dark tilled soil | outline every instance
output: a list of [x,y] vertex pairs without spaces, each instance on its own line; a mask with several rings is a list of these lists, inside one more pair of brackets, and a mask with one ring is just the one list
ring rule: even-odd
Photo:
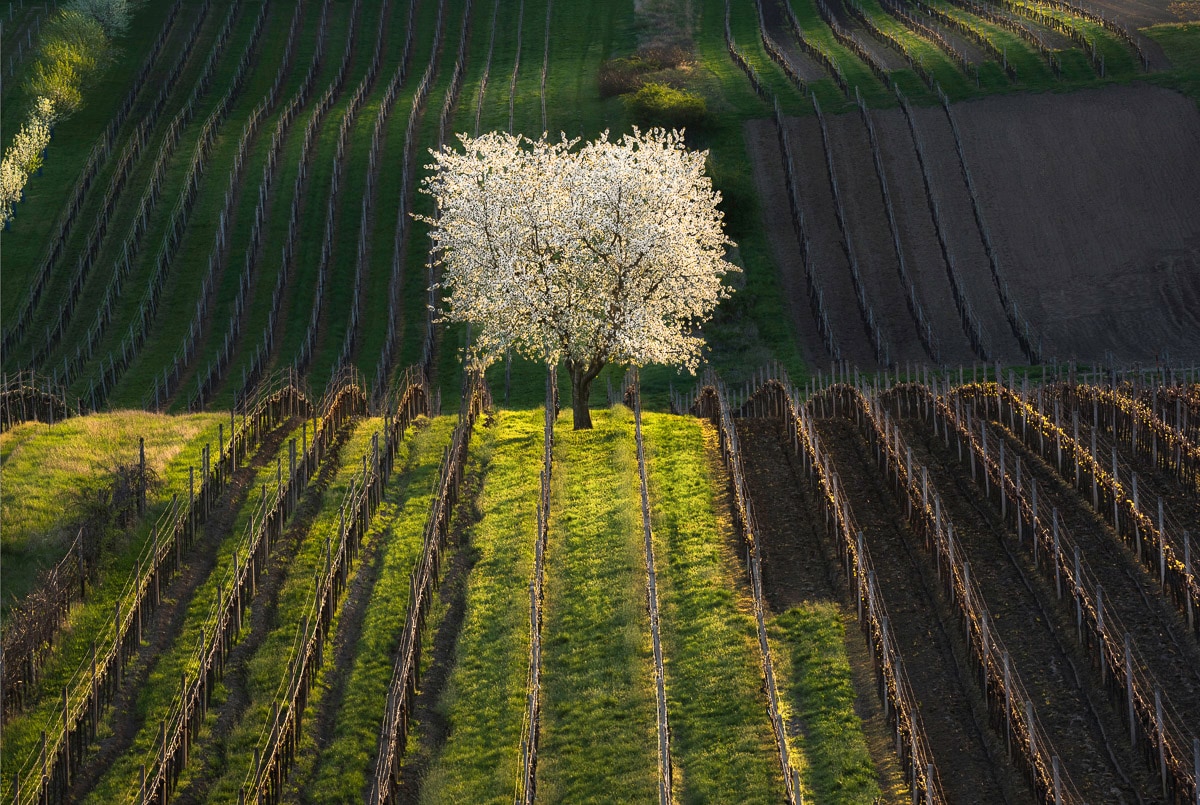
[[[942,363],[969,363],[976,359],[958,315],[946,264],[939,245],[933,217],[926,196],[923,177],[911,133],[902,111],[871,111],[877,135],[906,261],[907,271],[917,285],[917,295],[933,325]],[[1017,355],[999,356],[1005,359],[1021,357]]]
[[983,497],[970,479],[968,465],[959,460],[953,440],[949,447],[919,419],[899,420],[915,459],[928,469],[931,489],[941,493],[943,515],[951,520],[974,579],[993,618],[994,633],[1010,653],[1012,663],[1035,707],[1037,716],[1075,788],[1087,802],[1124,802],[1155,801],[1158,781],[1126,739],[1126,726],[1077,640],[1071,614],[1057,604],[1053,581],[1032,566],[1031,557],[1018,542],[1015,530],[1006,526],[998,506]]
[[239,467],[209,516],[201,535],[184,556],[182,572],[162,591],[162,603],[143,626],[143,644],[135,661],[126,671],[123,686],[109,712],[113,731],[80,769],[72,787],[70,799],[79,802],[91,791],[116,758],[127,752],[137,734],[144,727],[144,717],[138,710],[137,701],[143,687],[156,666],[160,654],[169,648],[182,627],[191,601],[200,585],[208,578],[216,564],[216,551],[222,540],[226,537],[249,493],[256,471],[269,463],[275,457],[292,425],[290,421],[279,426],[265,437],[250,462]]
[[[1057,507],[1062,521],[1102,590],[1107,623],[1111,629],[1127,632],[1133,637],[1135,658],[1163,689],[1166,700],[1182,725],[1200,724],[1200,645],[1189,632],[1181,616],[1160,592],[1157,582],[1138,561],[1134,554],[1091,508],[1089,500],[1061,479],[1055,469],[1025,447],[1006,430],[992,425],[992,434],[998,439],[1004,436],[1006,448],[1020,455],[1023,468],[1037,479],[1039,499]],[[1060,605],[1074,615],[1072,601],[1064,600]]]
[[[834,601],[840,604],[847,653],[856,694],[855,711],[863,722],[866,739],[885,802],[898,804],[905,801],[905,778],[894,748],[891,731],[877,695],[873,656],[858,623],[848,589],[840,579],[834,546],[823,530],[823,520],[810,487],[804,479],[780,420],[740,419],[736,421],[752,501],[760,503],[755,508],[759,543],[763,558],[763,587],[770,609],[778,614],[804,601]],[[723,476],[724,468],[718,461],[713,463],[717,472]],[[800,731],[804,725],[788,724],[789,731]],[[733,545],[735,554],[745,549],[740,542]]]
[[783,155],[774,125],[752,125],[746,129],[746,136],[751,145],[750,152],[754,159],[770,162],[754,170],[757,194],[762,201],[762,214],[767,230],[771,233],[770,242],[773,257],[778,268],[783,293],[790,303],[787,308],[799,344],[809,362],[820,365],[828,363],[830,356],[824,345],[810,301],[807,280],[786,187],[786,177],[782,169]]
[[[1200,492],[1190,487],[1169,469],[1155,464],[1152,457],[1133,449],[1125,439],[1114,439],[1107,431],[1101,429],[1097,431],[1096,452],[1099,463],[1110,472],[1114,447],[1118,458],[1118,470],[1124,484],[1130,484],[1130,471],[1137,473],[1140,504],[1147,515],[1156,520],[1158,498],[1163,498],[1168,533],[1189,530],[1200,541]],[[1092,410],[1088,407],[1080,415],[1080,442],[1086,449],[1090,449],[1092,427],[1087,424]],[[1168,452],[1160,445],[1160,458]],[[1200,547],[1195,553],[1200,554]]]
[[764,23],[767,32],[782,52],[786,61],[805,82],[816,81],[831,77],[825,68],[802,49],[796,39],[789,25],[783,9],[780,4],[788,0],[763,0],[762,5]]
[[[930,172],[933,191],[952,263],[959,282],[979,319],[986,343],[995,357],[1011,356],[1015,359],[1022,354],[1005,315],[991,271],[978,226],[974,218],[971,199],[957,154],[950,125],[941,107],[912,107],[912,114]],[[891,115],[902,116],[903,112],[898,109],[879,113],[879,119]]]
[[853,424],[838,420],[818,420],[818,430],[826,455],[830,457],[842,484],[853,492],[854,514],[874,563],[879,583],[906,672],[919,701],[923,723],[932,748],[946,796],[951,802],[1026,802],[1032,792],[1005,755],[1004,741],[989,729],[986,702],[976,682],[956,615],[940,593],[934,571],[922,552],[921,541],[906,525],[904,514],[887,489],[864,440]]
[[[834,212],[832,189],[829,181],[824,148],[818,122],[814,117],[791,119],[787,124],[794,160],[793,169],[799,189],[813,268],[824,294],[826,307],[843,359],[861,367],[875,366],[874,353],[857,305],[848,262]],[[772,126],[769,121],[748,124],[748,126]]]
[[826,122],[845,214],[848,238],[852,240],[855,254],[866,290],[866,296],[888,340],[893,361],[925,361],[930,359],[920,340],[916,323],[906,304],[906,291],[901,281],[889,223],[866,126],[860,114],[853,113],[828,117]]
[[1045,339],[1045,354],[1099,361],[1111,352],[1120,363],[1166,356],[1176,364],[1200,358],[1200,193],[1200,111],[1194,101],[1171,90],[1140,84],[1054,95],[1000,96],[953,106],[966,154],[1004,271],[1018,304]]

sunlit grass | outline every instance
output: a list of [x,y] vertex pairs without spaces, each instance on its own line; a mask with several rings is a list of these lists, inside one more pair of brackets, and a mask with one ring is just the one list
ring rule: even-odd
[[477,559],[467,584],[466,615],[459,637],[455,666],[439,707],[448,717],[449,735],[421,789],[423,803],[484,802],[504,803],[512,798],[520,766],[519,745],[525,708],[529,650],[529,584],[532,579],[543,441],[542,410],[498,413],[495,427],[477,432],[472,450],[484,456],[487,472],[478,503],[483,518],[469,530],[470,549]]
[[218,425],[223,422],[228,433],[228,417],[217,413],[170,417],[138,410],[69,418],[50,426],[35,422],[24,423],[0,435],[0,540],[3,574],[0,579],[5,605],[27,593],[38,571],[57,562],[72,539],[81,514],[77,504],[80,491],[110,484],[117,466],[139,462],[139,437],[145,440],[146,464],[163,481],[160,489],[150,496],[146,520],[151,522],[173,493],[187,493],[188,466],[199,466],[199,452],[205,442],[216,444]]
[[774,618],[770,626],[770,637],[780,685],[780,693],[792,718],[799,722],[799,735],[794,739],[803,751],[806,761],[801,773],[806,795],[815,802],[866,805],[879,801],[880,789],[863,730],[862,722],[854,708],[856,693],[852,683],[840,610],[836,602],[804,602]]
[[386,697],[393,670],[394,652],[398,646],[409,602],[408,589],[410,573],[420,554],[423,533],[433,498],[443,451],[457,420],[453,417],[443,416],[435,419],[410,438],[398,457],[395,476],[372,523],[369,540],[383,542],[378,576],[364,616],[362,629],[344,689],[344,697],[330,733],[320,736],[325,748],[316,757],[314,707],[328,695],[329,673],[333,666],[327,663],[318,679],[308,711],[297,772],[293,774],[293,784],[304,784],[304,801],[316,803],[335,803],[361,801],[373,770]]
[[659,414],[643,414],[659,589],[673,760],[678,768],[679,796],[685,802],[778,802],[783,796],[784,784],[774,736],[768,719],[752,604],[745,586],[738,583],[741,567],[731,548],[732,524],[727,510],[718,503],[721,479],[714,477],[710,463],[717,436],[712,426],[697,419]]
[[656,799],[657,747],[649,624],[645,608],[645,575],[631,415],[625,408],[592,412],[595,430],[572,431],[569,411],[557,422],[547,566],[543,661],[544,696],[537,787],[540,802],[606,801],[617,792],[624,801],[648,802]]

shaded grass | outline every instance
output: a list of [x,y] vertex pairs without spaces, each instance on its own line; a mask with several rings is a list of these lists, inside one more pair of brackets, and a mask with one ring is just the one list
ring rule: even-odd
[[608,801],[616,791],[624,801],[652,801],[656,796],[657,748],[648,619],[644,608],[645,582],[631,416],[626,408],[592,412],[595,430],[571,431],[568,412],[557,424],[547,566],[543,664],[544,693],[537,791],[540,802]]
[[[202,287],[229,184],[230,171],[244,127],[254,109],[265,98],[285,54],[288,29],[295,7],[272,6],[268,11],[255,60],[247,74],[242,91],[231,106],[229,113],[217,130],[190,215],[161,296],[157,316],[148,337],[110,397],[114,403],[140,404],[152,391],[163,366],[169,366],[187,334]],[[317,12],[312,9],[297,32],[297,54],[283,80],[275,108],[262,118],[247,150],[240,186],[241,193],[228,228],[228,242],[236,245],[249,237],[249,222],[244,218],[252,218],[263,165],[259,156],[269,148],[279,111],[307,70],[309,62],[304,51],[306,33],[315,32]],[[223,280],[221,289],[235,292],[243,264],[234,248],[227,255],[224,272],[214,279]],[[224,299],[218,294],[209,310],[210,331],[225,331],[232,294]],[[195,389],[188,387],[180,396],[186,397]],[[217,87],[218,94],[223,94],[224,87]]]
[[543,455],[542,410],[531,411],[498,413],[495,426],[477,435],[477,450],[486,457],[487,471],[478,504],[484,517],[471,528],[469,539],[477,560],[467,583],[466,615],[459,638],[455,666],[439,706],[448,721],[449,735],[421,790],[423,802],[509,802],[520,770],[519,746],[525,709],[529,648],[529,584],[532,579],[540,463]]
[[359,801],[371,777],[387,693],[409,601],[408,586],[410,573],[420,555],[423,533],[436,486],[442,452],[456,423],[456,417],[445,416],[434,419],[429,426],[417,431],[407,443],[407,454],[372,523],[368,539],[384,541],[378,577],[364,617],[362,630],[344,690],[344,698],[329,735],[320,736],[325,745],[318,756],[313,734],[315,706],[328,695],[329,673],[333,666],[327,664],[317,681],[312,702],[305,714],[306,724],[296,781],[306,772],[314,775],[311,783],[298,793],[302,801],[331,803]]
[[838,605],[831,602],[805,602],[774,618],[768,628],[782,696],[792,717],[800,723],[800,734],[792,739],[801,747],[807,762],[800,772],[806,795],[822,803],[875,803],[881,794],[874,767],[869,754],[861,720],[854,709],[855,695],[844,639],[844,629]]
[[[11,231],[2,234],[5,269],[0,274],[0,309],[5,320],[10,320],[25,300],[32,272],[45,253],[63,204],[86,163],[90,150],[116,112],[162,25],[170,6],[170,2],[151,2],[138,6],[126,36],[118,38],[115,43],[121,52],[116,61],[105,70],[94,86],[87,88],[85,104],[73,115],[55,126],[42,171],[31,177],[25,188],[25,201],[17,205]],[[31,101],[24,89],[14,92],[7,87],[18,87],[22,70],[12,77],[4,76],[5,131],[4,146],[8,145],[18,126],[10,126],[10,110],[25,114]],[[176,29],[190,25],[189,10],[185,5],[175,23]],[[7,70],[8,56],[14,43],[6,30],[3,69]],[[75,226],[75,231],[86,231],[91,222],[85,215]],[[26,73],[33,60],[27,53],[24,63]],[[74,259],[62,261],[62,265],[74,265]],[[52,17],[48,15],[43,18],[43,25]],[[106,167],[117,159],[114,154]]]
[[660,596],[672,746],[681,802],[778,802],[785,790],[774,737],[768,720],[752,604],[744,587],[737,583],[741,568],[731,549],[732,526],[727,509],[718,508],[719,481],[712,473],[711,457],[717,435],[711,424],[696,419],[649,413],[643,414]]
[[1153,81],[1176,87],[1200,103],[1200,21],[1190,23],[1166,24],[1145,28],[1142,32],[1157,42],[1163,49],[1173,67],[1171,73],[1161,76],[1153,76]]

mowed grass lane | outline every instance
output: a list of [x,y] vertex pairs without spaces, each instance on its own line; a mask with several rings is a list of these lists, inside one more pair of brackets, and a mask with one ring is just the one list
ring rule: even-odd
[[253,646],[253,652],[227,667],[225,680],[216,694],[199,744],[192,754],[198,759],[181,776],[180,796],[217,802],[237,802],[239,790],[253,771],[255,747],[261,748],[270,729],[275,704],[286,691],[291,659],[302,643],[305,615],[312,610],[316,580],[325,573],[326,544],[337,544],[341,508],[352,483],[356,488],[361,482],[364,455],[370,463],[373,437],[384,424],[381,418],[360,419],[342,450],[336,476],[312,503],[316,512],[304,532],[295,536],[296,543],[284,548],[295,553],[281,559],[282,579],[274,595],[254,603],[264,611],[251,618],[252,628],[242,637]]
[[734,534],[728,511],[719,501],[721,479],[714,474],[715,431],[711,425],[690,417],[643,413],[643,422],[659,591],[669,719],[680,799],[687,802],[775,803],[783,797],[784,783],[774,736],[768,719],[753,607],[747,587],[741,582],[744,570],[733,551]]
[[[380,3],[363,2],[359,13],[349,68],[341,91],[321,123],[307,172],[308,177],[299,224],[300,231],[293,272],[286,291],[277,332],[272,369],[290,366],[298,354],[305,337],[318,284],[321,251],[325,237],[328,204],[332,194],[334,165],[339,131],[351,100],[373,57],[375,40],[382,21]],[[353,217],[356,221],[361,199],[347,194],[345,186],[349,171],[356,169],[349,161],[348,156],[342,167],[340,188],[334,212],[333,227],[338,228],[342,219]],[[335,71],[340,65],[344,52],[339,41],[330,56]],[[325,290],[327,306],[333,287],[327,275]],[[318,392],[327,378],[314,376],[318,381],[313,390]],[[240,376],[227,377],[227,384],[240,385]],[[286,228],[286,219],[278,222]]]
[[[73,386],[79,394],[89,387],[93,377],[99,373],[99,363],[115,351],[118,358],[131,326],[136,326],[143,301],[147,296],[157,270],[157,256],[173,221],[190,166],[197,152],[198,138],[205,123],[231,87],[240,61],[250,44],[252,32],[263,3],[247,1],[234,21],[229,38],[220,53],[210,86],[197,103],[191,121],[185,126],[165,172],[158,201],[154,206],[131,269],[121,282],[112,315],[96,345],[92,365]],[[76,338],[84,339],[95,318],[92,306],[81,305],[70,327],[75,336],[62,339],[47,365],[51,366],[65,356],[74,357]],[[231,123],[240,134],[240,122],[258,99],[247,100],[246,89],[253,79],[243,84],[230,110],[239,117],[226,117],[217,130],[226,134]],[[173,302],[166,292],[179,283],[180,255],[184,250],[182,245],[166,270],[166,284],[160,300],[159,315]],[[224,185],[228,173],[217,161],[206,161],[201,186]],[[271,37],[262,35],[251,51],[260,58]],[[194,305],[195,297],[189,297],[172,303],[190,308]],[[198,209],[194,206],[187,220],[189,230]],[[199,251],[207,251],[211,238],[198,247]],[[219,143],[214,155],[224,151]],[[222,197],[224,190],[222,186],[215,194]],[[225,9],[215,8],[220,17]],[[103,299],[102,287],[97,302]],[[179,314],[186,322],[188,314]],[[204,194],[211,197],[213,190]],[[153,317],[150,324],[153,333]]]
[[593,411],[594,430],[572,431],[570,411],[564,411],[556,426],[550,529],[546,563],[545,616],[543,638],[543,699],[537,787],[540,802],[605,801],[618,792],[623,801],[648,802],[657,797],[658,755],[650,639],[632,415],[624,408]]
[[[397,456],[397,471],[372,522],[363,556],[377,556],[372,571],[375,577],[349,667],[337,669],[328,661],[317,678],[305,716],[305,727],[296,768],[292,773],[290,798],[313,803],[341,803],[361,800],[372,776],[388,688],[409,602],[409,576],[420,555],[424,531],[437,484],[442,456],[456,423],[456,417],[444,416],[418,424]],[[331,722],[320,723],[317,711],[332,712]],[[335,671],[343,678],[340,690],[333,689]],[[329,646],[326,657],[333,656]]]
[[[169,274],[149,337],[111,396],[114,404],[142,405],[148,393],[153,404],[152,390],[164,367],[170,366],[190,327],[208,267],[238,145],[251,114],[266,98],[286,54],[287,37],[295,7],[271,4],[265,23],[256,59],[251,64],[242,91],[214,140],[189,221]],[[297,32],[296,53],[282,82],[274,109],[260,120],[246,156],[232,218],[227,224],[227,242],[235,247],[227,250],[221,289],[235,291],[244,263],[238,244],[247,243],[264,162],[279,112],[306,73],[310,62],[303,51],[312,45],[319,19],[319,5],[310,2],[307,15]],[[210,331],[225,332],[233,294],[209,307]],[[182,390],[185,395],[195,390],[193,385]]]
[[870,755],[862,721],[855,709],[856,696],[845,641],[845,617],[837,604],[826,601],[809,601],[774,617],[768,629],[786,723],[801,725],[789,739],[804,763],[799,766],[804,795],[815,802],[850,805],[872,805],[881,801],[894,802],[906,801],[902,777],[897,788],[889,789],[887,800],[882,800],[879,778]]
[[[210,615],[216,604],[219,584],[225,579],[233,564],[233,551],[241,547],[252,515],[265,493],[268,500],[274,499],[279,461],[287,465],[289,439],[296,438],[298,455],[302,439],[302,425],[294,423],[282,426],[288,429],[273,460],[267,460],[256,468],[247,496],[213,554],[213,564],[187,601],[182,626],[169,638],[165,648],[149,660],[151,665],[146,682],[134,697],[134,708],[132,713],[111,713],[106,728],[110,734],[113,717],[133,719],[136,732],[129,740],[129,749],[107,767],[85,799],[90,802],[107,803],[134,798],[138,790],[141,764],[146,763],[148,770],[158,747],[159,722],[167,717],[179,696],[181,674],[194,678],[197,671],[196,655],[203,631],[211,638]],[[337,461],[337,455],[330,455],[325,461]]]
[[530,644],[529,586],[532,581],[543,443],[543,410],[498,411],[494,427],[478,432],[472,449],[481,455],[487,469],[478,505],[483,517],[469,531],[469,548],[477,557],[467,583],[465,618],[459,635],[454,668],[439,706],[446,715],[448,735],[425,780],[420,799],[426,803],[503,803],[511,800],[520,768],[520,740],[526,702]]
[[[179,139],[164,164],[157,202],[148,206],[149,212],[138,249],[129,253],[131,267],[120,284],[108,324],[103,327],[91,362],[79,372],[72,387],[85,390],[98,362],[125,334],[129,320],[143,292],[170,213],[173,209],[201,127],[224,91],[216,88],[228,83],[233,63],[239,59],[249,39],[254,20],[248,3],[234,15],[229,36],[220,47],[216,38],[228,18],[229,7],[212,6],[201,24],[196,41],[140,152],[117,199],[109,225],[76,306],[61,337],[43,364],[50,368],[67,356],[74,358],[77,345],[87,346],[87,334],[95,322],[100,305],[110,285],[115,289],[119,266],[124,262],[125,243],[136,220],[140,202],[151,185],[155,165],[171,124],[197,86],[210,55],[218,54],[212,82],[193,107],[193,118],[179,129]],[[67,270],[58,272],[47,288],[50,300],[65,297],[76,270],[74,254],[68,253]],[[44,345],[43,326],[54,326],[58,320],[58,305],[49,305],[34,318],[33,329],[37,335],[28,345],[38,352]],[[134,114],[146,115],[166,76],[159,77],[153,93]],[[188,22],[174,46],[182,49],[193,26]],[[182,52],[177,49],[167,68],[173,69]],[[114,343],[113,332],[121,333]]]
[[[357,256],[357,245],[362,219],[362,201],[366,188],[370,143],[383,93],[403,52],[408,14],[407,2],[396,2],[391,13],[393,18],[379,76],[360,113],[350,138],[342,198],[346,200],[338,224],[338,231],[324,310],[312,364],[312,377],[328,378],[342,350],[351,313]],[[392,117],[393,147],[402,143],[413,96],[430,59],[437,14],[437,3],[419,3],[412,61],[404,88],[398,95]],[[458,52],[458,36],[464,10],[462,2],[446,2],[443,17],[444,33],[436,85],[426,108],[426,120],[436,123]],[[395,147],[390,153],[382,153],[376,167],[376,196],[399,200],[403,152]],[[395,206],[376,207],[373,213],[377,223],[385,223],[387,235],[370,240],[371,255],[385,259],[377,271],[368,268],[367,274],[381,274],[390,279],[394,225]],[[361,318],[362,329],[377,329],[386,334],[387,318]],[[418,165],[429,161],[425,148],[434,145],[434,135],[421,141],[415,155]],[[375,353],[366,376],[374,380]],[[370,285],[370,276],[365,276],[364,294]],[[423,262],[419,274],[424,279]],[[381,291],[386,296],[386,283]]]
[[[287,239],[289,219],[295,194],[295,181],[301,170],[300,162],[306,128],[317,113],[316,102],[330,85],[342,63],[350,30],[350,3],[332,3],[329,10],[323,57],[306,104],[299,108],[287,134],[276,164],[276,172],[270,191],[257,262],[251,277],[251,288],[243,315],[242,327],[228,366],[209,406],[230,406],[241,388],[243,373],[249,369],[269,318],[275,288],[281,273],[289,268],[283,264],[282,255]],[[225,304],[232,305],[249,242],[249,228],[239,236],[230,258],[232,271],[228,272],[220,292]],[[229,325],[227,313],[225,318],[215,318],[213,329],[199,353],[195,372],[203,373],[219,354]],[[328,177],[329,159],[319,159],[315,147],[305,168],[307,179],[301,193],[306,197],[312,197],[314,177]],[[176,401],[176,408],[183,406],[195,391],[195,380]],[[297,256],[306,248],[319,250],[319,241],[316,246],[298,241]],[[252,196],[257,195],[258,174],[246,192]],[[301,239],[312,236],[312,232],[301,228],[298,235]],[[328,112],[321,124],[327,124]]]

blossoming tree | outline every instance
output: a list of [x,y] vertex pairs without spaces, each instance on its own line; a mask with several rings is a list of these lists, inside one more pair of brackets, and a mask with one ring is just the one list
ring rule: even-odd
[[442,269],[443,321],[469,322],[477,336],[472,350],[485,362],[495,361],[509,350],[551,364],[563,361],[570,374],[575,429],[591,428],[588,398],[591,384],[607,363],[681,365],[694,372],[704,343],[699,328],[730,290],[721,279],[736,268],[724,259],[731,242],[723,233],[720,199],[704,169],[707,152],[688,151],[679,131],[635,131],[614,142],[605,134],[577,149],[578,140],[546,141],[493,132],[476,138],[460,135],[461,150],[446,148],[433,153],[435,162],[421,189],[436,199],[438,217],[426,218]]

